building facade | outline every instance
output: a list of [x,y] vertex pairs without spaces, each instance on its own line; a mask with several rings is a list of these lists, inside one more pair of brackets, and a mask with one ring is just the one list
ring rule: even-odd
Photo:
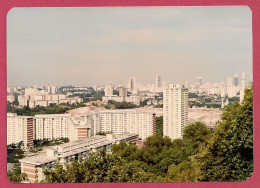
[[139,138],[143,140],[144,140],[148,137],[153,135],[156,131],[156,115],[155,113],[147,112],[138,112],[135,110],[106,110],[102,111],[96,111],[92,112],[92,114],[87,116],[86,118],[91,128],[91,136],[95,135],[99,132],[111,132],[114,134],[125,134],[127,133],[138,134]]
[[175,139],[182,138],[183,130],[188,123],[188,89],[181,86],[181,85],[177,84],[176,84],[169,85],[169,88],[165,89],[163,93],[163,124],[163,135],[166,136],[170,137],[171,139]]
[[24,147],[33,147],[33,132],[34,134],[33,127],[33,116],[17,116],[17,114],[13,113],[7,113],[7,145],[14,144],[18,144],[19,142],[23,142]]
[[79,117],[75,117],[70,114],[49,114],[30,116],[19,116],[16,114],[11,113],[7,113],[7,144],[16,144],[23,141],[25,148],[29,147],[33,147],[33,140],[38,140],[46,139],[50,140],[62,138],[68,138],[72,141],[85,139],[90,136],[91,132],[87,121]]

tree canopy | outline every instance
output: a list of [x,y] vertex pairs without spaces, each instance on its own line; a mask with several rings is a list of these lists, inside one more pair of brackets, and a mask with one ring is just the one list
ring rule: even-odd
[[226,107],[222,115],[221,120],[215,132],[213,140],[206,154],[202,159],[203,160],[201,170],[202,168],[202,175],[201,180],[206,181],[240,181],[244,180],[248,178],[252,175],[253,171],[253,93],[252,88],[246,88],[244,99],[241,104],[236,102]]

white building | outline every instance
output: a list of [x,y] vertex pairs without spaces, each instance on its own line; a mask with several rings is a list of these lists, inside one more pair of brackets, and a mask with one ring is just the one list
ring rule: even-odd
[[163,135],[166,136],[170,137],[171,139],[175,139],[182,138],[183,130],[188,123],[188,89],[181,86],[182,85],[175,84],[171,84],[173,85],[169,85],[169,88],[165,89],[163,93],[163,115]]
[[54,86],[49,86],[47,87],[48,93],[53,94],[55,94],[57,92],[57,88]]
[[16,144],[22,141],[24,145],[24,147],[33,147],[33,117],[31,116],[17,116],[17,114],[13,113],[7,113],[7,145],[12,144]]
[[65,137],[69,138],[71,141],[76,140],[84,139],[90,136],[90,127],[87,123],[87,121],[79,117],[74,117],[70,115],[72,114],[45,114],[41,115],[35,115],[34,120],[35,121],[34,125],[34,129],[35,133],[34,135],[35,139],[48,139],[50,140]]
[[11,103],[13,103],[15,100],[15,96],[11,94],[12,95],[7,95],[7,101]]
[[83,102],[83,98],[75,97],[71,97],[69,98],[65,96],[67,95],[61,94],[53,94],[56,93],[51,91],[53,91],[55,87],[53,86],[48,86],[50,89],[51,94],[47,92],[41,91],[39,91],[35,88],[26,88],[25,90],[25,94],[23,95],[19,95],[18,98],[18,102],[20,106],[27,106],[27,104],[30,108],[34,108],[38,105],[41,106],[46,107],[52,104],[56,104],[56,105],[64,103],[74,104],[75,103],[79,103]]
[[230,97],[236,97],[237,95],[237,90],[236,86],[233,85],[234,81],[233,83],[233,78],[232,77],[228,77],[227,80],[227,93],[228,97],[232,98]]
[[140,139],[144,140],[145,139],[150,136],[151,136],[155,133],[156,129],[156,115],[155,113],[147,112],[137,112],[136,110],[132,110],[126,109],[128,110],[106,110],[102,111],[92,112],[93,115],[88,117],[89,118],[89,122],[91,122],[91,129],[93,130],[92,135],[96,135],[97,132],[111,132],[114,134],[122,134],[129,133],[138,134]]
[[49,140],[62,138],[69,138],[71,141],[76,140],[80,140],[85,139],[90,136],[90,126],[87,121],[79,117],[75,116],[71,116],[71,114],[47,114],[31,116],[20,116],[16,114],[12,113],[7,113],[7,143],[8,145],[13,143],[16,144],[23,140],[24,144],[24,147],[33,147],[33,140],[38,139],[49,139]]
[[104,90],[105,94],[105,96],[113,96],[113,86],[109,85],[107,85]]
[[242,72],[241,75],[240,92],[240,101],[241,103],[244,98],[244,91],[246,87],[246,76],[244,72]]
[[119,96],[113,95],[115,96],[104,96],[102,97],[102,101],[108,102],[109,100],[113,100],[117,102],[122,102],[124,101],[135,104],[136,105],[140,105],[140,96],[136,95],[126,96],[127,97]]

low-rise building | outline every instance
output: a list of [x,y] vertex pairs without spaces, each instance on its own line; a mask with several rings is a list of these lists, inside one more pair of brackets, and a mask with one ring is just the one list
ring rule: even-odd
[[38,154],[34,156],[24,158],[20,160],[21,164],[21,172],[26,174],[30,183],[39,182],[45,180],[45,176],[43,172],[45,168],[49,169],[54,168],[54,165],[58,163],[65,165],[64,164],[69,163],[75,159],[76,160],[82,158],[83,160],[87,158],[91,152],[96,152],[103,148],[104,148],[108,151],[110,151],[113,144],[118,143],[121,141],[132,142],[136,142],[138,138],[138,134],[125,134],[115,135],[109,134],[105,136],[98,135],[88,138],[81,140],[74,141],[56,146],[51,147],[47,149],[45,154]]

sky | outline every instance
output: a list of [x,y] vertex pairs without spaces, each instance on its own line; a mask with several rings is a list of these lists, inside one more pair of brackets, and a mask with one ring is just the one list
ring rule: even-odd
[[226,82],[226,79],[236,73],[240,76],[241,72],[246,72],[247,81],[252,81],[252,27],[251,12],[249,8],[244,6],[214,6],[210,7],[99,7],[77,8],[14,8],[7,14],[7,86],[30,86],[48,83],[55,86],[68,85],[79,85],[83,86],[104,84],[108,81],[125,84],[130,76],[136,77],[136,83],[155,84],[155,74],[161,75],[161,79],[169,83],[176,83],[180,81],[188,81],[195,84],[197,76],[203,76],[203,82]]

